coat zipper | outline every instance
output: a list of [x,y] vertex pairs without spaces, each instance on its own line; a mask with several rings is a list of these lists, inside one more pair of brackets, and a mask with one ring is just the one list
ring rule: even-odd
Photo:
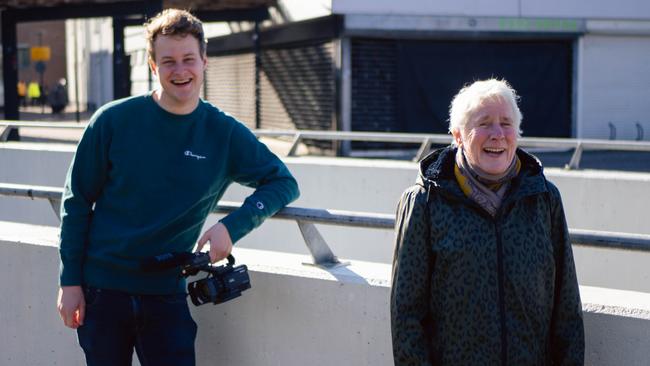
[[[499,224],[500,219],[505,211],[504,207],[511,201],[503,202],[497,213],[493,218],[486,210],[476,203],[468,198],[466,198],[468,204],[476,208],[481,213],[493,221],[497,240],[497,260],[498,282],[498,299],[500,319],[501,335],[501,366],[507,366],[507,351],[508,347],[507,340],[506,316],[505,303],[505,292],[504,257],[503,246]],[[427,192],[427,203],[429,200],[429,192]]]
[[498,222],[495,220],[495,228],[497,240],[497,254],[498,276],[498,290],[499,306],[501,329],[501,365],[506,366],[507,364],[507,337],[506,318],[505,309],[504,276],[504,260],[503,247]]
[[[477,209],[481,213],[493,221],[495,229],[495,233],[497,238],[497,253],[498,287],[498,298],[500,318],[501,334],[501,366],[507,366],[507,355],[508,351],[507,334],[506,321],[505,298],[505,280],[504,257],[504,250],[499,225],[500,219],[506,211],[505,207],[510,205],[514,200],[512,198],[506,201],[502,202],[501,206],[494,217],[490,215],[487,211],[478,204],[465,196],[466,204]],[[430,183],[427,187],[427,204],[430,200]],[[449,198],[453,198],[457,199],[457,197],[451,194],[447,195],[445,190],[440,190]]]

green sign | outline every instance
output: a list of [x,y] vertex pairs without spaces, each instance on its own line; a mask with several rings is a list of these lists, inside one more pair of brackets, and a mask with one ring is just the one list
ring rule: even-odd
[[571,32],[577,32],[580,30],[579,21],[572,19],[533,18],[499,18],[498,25],[499,29],[503,31],[533,31],[546,32],[550,31]]

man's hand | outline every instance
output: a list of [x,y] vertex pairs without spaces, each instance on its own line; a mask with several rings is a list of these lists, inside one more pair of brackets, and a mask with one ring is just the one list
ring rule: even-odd
[[232,242],[228,231],[224,224],[219,222],[213,226],[202,235],[198,242],[197,251],[198,253],[209,240],[210,246],[209,252],[211,263],[215,263],[227,257],[230,253],[232,249]]
[[81,286],[64,286],[59,289],[57,304],[58,311],[65,325],[66,326],[75,329],[82,325],[85,317],[85,300]]

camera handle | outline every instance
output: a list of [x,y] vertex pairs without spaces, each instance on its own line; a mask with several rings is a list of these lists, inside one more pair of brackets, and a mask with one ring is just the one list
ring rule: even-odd
[[229,254],[227,258],[228,263],[224,266],[213,266],[213,265],[209,263],[196,269],[196,273],[189,272],[189,274],[193,275],[199,272],[200,271],[204,271],[208,273],[208,278],[212,275],[214,275],[224,271],[225,269],[233,267],[235,263],[235,259],[233,255]]
[[233,255],[231,254],[230,253],[227,257],[228,263],[229,266],[233,266],[235,263],[235,259]]

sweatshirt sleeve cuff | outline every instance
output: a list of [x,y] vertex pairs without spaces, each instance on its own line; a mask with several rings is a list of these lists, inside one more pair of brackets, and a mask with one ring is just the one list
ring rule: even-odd
[[82,267],[81,263],[61,263],[60,268],[60,279],[59,277],[60,286],[77,286],[82,285]]
[[242,212],[242,207],[226,216],[219,221],[227,228],[227,229],[233,244],[235,243],[252,230],[253,225],[249,224],[250,218],[245,220],[246,214]]

